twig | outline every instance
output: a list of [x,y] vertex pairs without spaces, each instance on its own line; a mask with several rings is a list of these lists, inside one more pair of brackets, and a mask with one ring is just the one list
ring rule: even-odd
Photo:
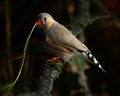
[[112,12],[108,9],[106,7],[100,0],[92,0],[104,13],[111,16],[113,18],[114,22],[113,23],[115,24],[117,28],[120,28],[120,19]]
[[22,64],[21,64],[19,72],[15,80],[12,84],[12,86],[14,86],[18,80],[21,74],[25,60],[26,53],[29,41],[34,29],[36,25],[37,24],[35,24],[32,29],[26,41],[24,49],[23,56]]
[[10,4],[9,0],[6,0],[5,5],[6,5],[5,8],[5,15],[6,19],[5,17],[6,21],[6,49],[7,61],[8,65],[9,69],[8,67],[10,78],[11,82],[13,78],[13,72],[12,61],[9,60],[9,57],[10,59],[12,54],[11,53],[11,26],[10,13]]

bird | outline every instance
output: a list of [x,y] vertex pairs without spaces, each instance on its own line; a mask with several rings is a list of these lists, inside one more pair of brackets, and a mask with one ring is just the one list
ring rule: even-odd
[[41,39],[43,42],[43,43],[46,47],[48,52],[54,56],[51,60],[47,60],[49,61],[56,60],[61,61],[58,59],[64,58],[69,61],[68,57],[69,58],[75,57],[79,57],[93,64],[99,68],[104,72],[106,71],[102,68],[101,64],[97,61],[97,60],[92,54],[91,52],[85,44],[84,44],[73,35],[65,26],[57,22],[49,13],[44,12],[39,14],[38,15],[36,19],[36,25],[41,35]]

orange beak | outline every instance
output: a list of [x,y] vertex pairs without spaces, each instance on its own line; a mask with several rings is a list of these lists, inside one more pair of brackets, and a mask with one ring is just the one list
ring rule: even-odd
[[37,25],[41,25],[41,21],[38,17],[38,20],[37,18],[35,24]]

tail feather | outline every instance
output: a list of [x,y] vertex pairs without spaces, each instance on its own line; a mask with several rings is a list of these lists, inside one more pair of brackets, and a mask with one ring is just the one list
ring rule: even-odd
[[80,56],[84,59],[98,67],[105,73],[105,71],[100,64],[96,59],[91,53],[91,52],[80,51]]

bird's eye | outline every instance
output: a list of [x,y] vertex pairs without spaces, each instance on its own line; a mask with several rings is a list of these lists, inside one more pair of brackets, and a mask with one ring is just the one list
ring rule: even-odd
[[46,17],[44,19],[46,22]]

